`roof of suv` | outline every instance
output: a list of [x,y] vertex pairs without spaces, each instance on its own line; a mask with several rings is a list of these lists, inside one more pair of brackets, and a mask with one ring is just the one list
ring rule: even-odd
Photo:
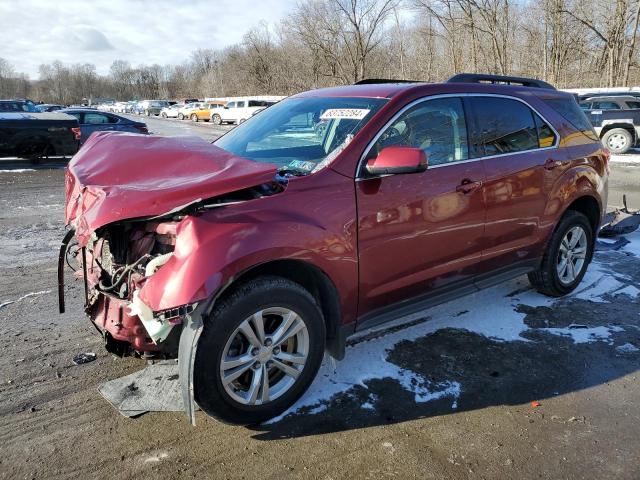
[[527,95],[534,94],[541,96],[564,97],[572,96],[572,94],[552,89],[546,89],[526,86],[483,83],[463,83],[459,82],[449,83],[433,83],[419,82],[411,83],[405,82],[403,83],[378,83],[342,86],[323,88],[300,93],[291,97],[295,98],[322,97],[354,97],[377,98],[392,98],[405,93],[418,91],[422,94],[429,95],[452,93],[482,93]]
[[589,97],[585,98],[580,101],[581,103],[585,102],[602,101],[631,101],[636,102],[640,101],[639,97],[627,95],[611,95],[609,96],[601,96]]

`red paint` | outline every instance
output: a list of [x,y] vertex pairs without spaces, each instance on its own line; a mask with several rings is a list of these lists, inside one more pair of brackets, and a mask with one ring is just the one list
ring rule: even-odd
[[[156,312],[210,298],[250,269],[270,261],[292,259],[311,264],[326,274],[336,287],[344,325],[372,311],[452,283],[471,278],[519,260],[540,258],[551,232],[570,204],[581,196],[594,198],[602,210],[606,203],[607,157],[600,145],[587,139],[535,95],[544,94],[527,88],[456,83],[352,86],[306,92],[299,96],[374,96],[391,98],[336,158],[331,167],[309,176],[291,178],[283,192],[211,210],[151,230],[175,234],[175,252],[169,261],[141,284],[140,298]],[[75,225],[81,243],[97,228],[123,219],[159,215],[191,202],[272,181],[276,167],[235,157],[216,147],[196,138],[167,138],[121,134],[99,134],[90,138],[68,167],[66,221]],[[428,167],[421,172],[355,180],[356,170],[367,146],[383,126],[404,106],[425,95],[488,92],[523,98],[551,121],[560,135],[560,149]],[[128,317],[119,334],[113,321],[115,306],[105,307],[103,300],[91,317],[102,328],[142,349],[148,348],[134,330],[141,326]],[[415,149],[389,148],[372,165],[417,166],[427,162]],[[555,169],[544,168],[548,160],[562,163]],[[92,286],[97,281],[93,266],[88,277]],[[75,204],[81,192],[82,202]]]
[[392,146],[383,149],[376,158],[370,159],[367,163],[367,171],[373,175],[404,173],[414,173],[426,170],[427,166],[427,158],[425,152],[418,148]]
[[199,199],[204,199],[271,181],[276,170],[274,165],[254,162],[234,156],[197,137],[162,137],[116,132],[99,132],[92,135],[70,162],[66,174],[66,203],[65,222],[75,226],[78,239],[82,245],[86,244],[90,234],[98,228],[113,222],[130,218],[161,215]]

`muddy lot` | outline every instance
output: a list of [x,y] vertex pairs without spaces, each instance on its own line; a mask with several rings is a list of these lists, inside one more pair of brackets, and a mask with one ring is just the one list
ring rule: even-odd
[[[198,412],[196,428],[181,413],[149,413],[135,419],[122,418],[96,391],[100,383],[134,372],[144,366],[142,360],[114,358],[103,350],[100,337],[82,314],[81,283],[68,284],[66,315],[57,314],[56,285],[57,247],[62,236],[63,170],[47,168],[34,171],[0,171],[0,406],[0,478],[316,478],[321,479],[356,478],[640,478],[640,232],[629,236],[630,244],[615,252],[599,252],[580,288],[570,297],[554,301],[531,291],[525,277],[422,313],[388,330],[352,340],[343,363],[326,362],[309,392],[282,419],[251,429],[223,425]],[[619,204],[618,185],[629,184],[638,191],[640,167],[614,167],[614,188],[609,203]],[[71,357],[80,352],[97,352],[96,362],[74,366]],[[162,125],[149,122],[152,129],[163,133]],[[208,127],[193,126],[195,134]]]

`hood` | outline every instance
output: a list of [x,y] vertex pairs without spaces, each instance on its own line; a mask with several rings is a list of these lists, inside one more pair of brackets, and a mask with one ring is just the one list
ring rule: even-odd
[[114,132],[99,132],[92,135],[70,162],[66,174],[66,197],[65,222],[74,226],[79,243],[84,246],[95,230],[110,223],[131,218],[162,215],[179,210],[194,202],[273,181],[276,170],[276,165],[251,161],[231,154],[197,137],[165,137]]

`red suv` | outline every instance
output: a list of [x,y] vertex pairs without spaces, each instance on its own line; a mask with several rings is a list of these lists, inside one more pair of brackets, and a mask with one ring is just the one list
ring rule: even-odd
[[595,238],[607,199],[608,155],[574,98],[541,81],[522,78],[464,74],[441,84],[377,81],[300,93],[270,107],[212,143],[189,137],[168,138],[121,133],[95,133],[69,164],[66,180],[66,220],[70,228],[61,251],[59,275],[61,306],[64,310],[63,266],[75,256],[86,293],[86,312],[105,339],[109,352],[177,358],[187,413],[192,419],[195,403],[207,413],[228,422],[248,424],[269,419],[291,406],[312,382],[325,352],[340,360],[345,355],[345,338],[354,333],[526,273],[539,292],[557,297],[572,291],[580,282],[591,259]]

